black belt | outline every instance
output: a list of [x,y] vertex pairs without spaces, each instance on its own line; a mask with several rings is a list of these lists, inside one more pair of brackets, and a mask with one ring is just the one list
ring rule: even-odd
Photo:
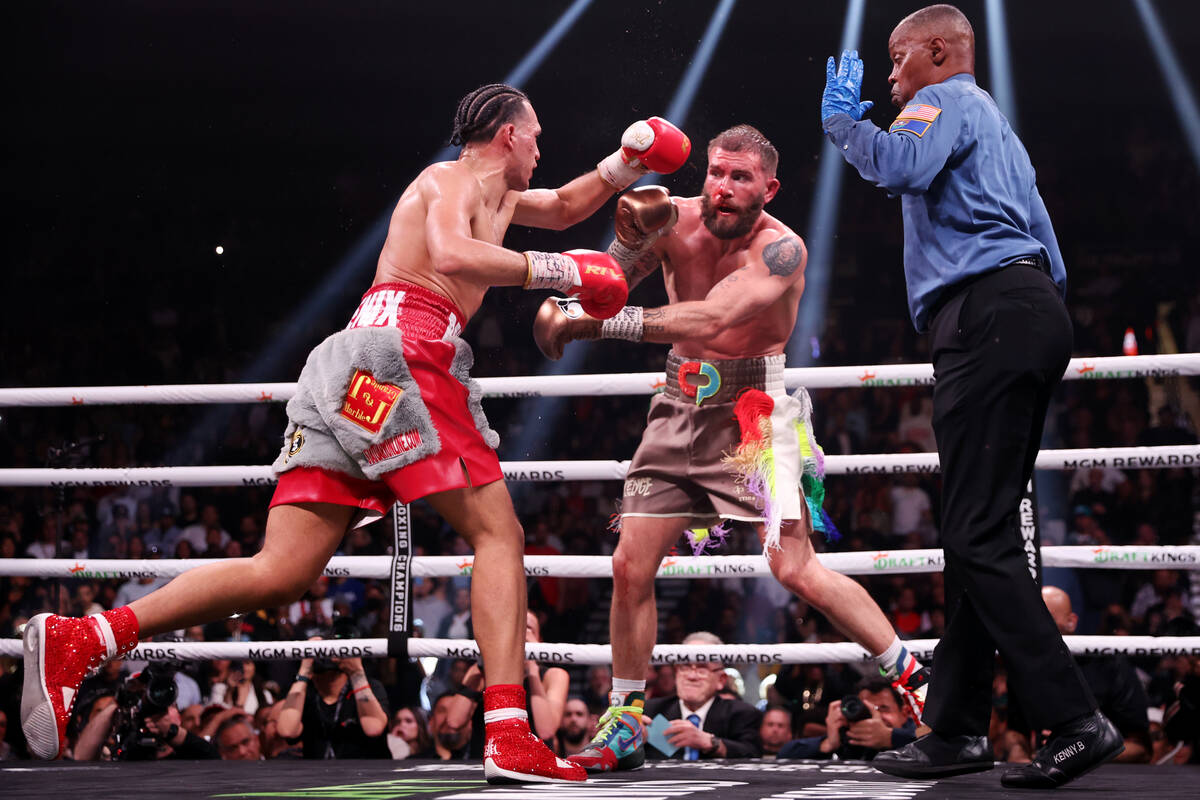
[[951,299],[974,283],[994,273],[1012,266],[1023,266],[1035,269],[1048,277],[1052,277],[1049,264],[1038,255],[1020,257],[989,271],[970,276],[945,288],[929,312],[926,323],[931,323],[942,309]]

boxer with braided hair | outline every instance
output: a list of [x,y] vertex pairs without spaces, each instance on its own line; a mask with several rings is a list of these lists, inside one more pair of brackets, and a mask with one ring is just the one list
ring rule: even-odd
[[[424,497],[473,547],[477,557],[472,584],[474,632],[486,667],[484,771],[489,782],[585,780],[585,769],[556,758],[529,729],[523,686],[526,601],[522,533],[494,450],[499,441],[480,408],[478,386],[469,377],[471,350],[458,335],[493,286],[555,289],[573,294],[590,314],[606,319],[621,309],[629,291],[620,266],[607,254],[589,251],[517,253],[501,246],[510,223],[560,230],[589,217],[618,190],[648,170],[671,171],[681,166],[688,152],[687,137],[664,120],[639,121],[625,132],[621,148],[594,169],[557,189],[529,189],[542,128],[526,95],[510,87],[494,83],[469,93],[458,106],[453,137],[463,145],[456,160],[431,164],[405,189],[394,211],[372,284],[346,328],[325,339],[309,356],[288,409],[289,423],[275,468],[279,480],[268,517],[264,547],[252,558],[230,559],[187,572],[134,604],[83,619],[38,614],[26,628],[22,725],[34,755],[54,759],[66,744],[66,726],[79,685],[88,670],[130,650],[144,637],[296,600],[319,575],[349,529],[381,517],[397,498],[406,503]],[[350,680],[367,684],[361,671]],[[288,694],[304,692],[302,681]]]
[[529,97],[523,92],[502,82],[482,86],[464,96],[459,104],[455,115],[454,126],[450,139],[450,145],[463,146],[469,142],[488,140],[502,124],[512,121],[519,116]]

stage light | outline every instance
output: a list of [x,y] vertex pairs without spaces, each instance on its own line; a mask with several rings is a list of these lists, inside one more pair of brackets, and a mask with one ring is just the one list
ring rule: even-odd
[[[842,181],[847,165],[830,142],[822,148],[818,170],[818,177],[805,236],[808,247],[808,258],[805,274],[805,291],[800,303],[798,318],[787,348],[787,363],[793,367],[812,365],[819,350],[819,342],[826,315]],[[848,0],[839,55],[842,50],[856,49],[861,36],[866,0]],[[811,114],[816,117],[819,98],[813,98]]]
[[1200,111],[1190,85],[1172,45],[1150,0],[1133,0],[1150,42],[1150,49],[1159,65],[1171,97],[1173,106],[1198,169],[1200,169]]
[[215,249],[215,253],[218,255],[223,255],[224,251],[224,250],[223,246],[218,245]]
[[1018,130],[1017,110],[1013,85],[1010,54],[1005,15],[1004,0],[986,0],[985,10],[991,79],[990,93],[1014,130]]

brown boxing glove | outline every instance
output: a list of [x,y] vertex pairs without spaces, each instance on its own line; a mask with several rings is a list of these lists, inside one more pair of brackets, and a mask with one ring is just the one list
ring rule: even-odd
[[647,186],[628,191],[619,198],[614,223],[616,240],[608,252],[623,268],[627,268],[663,234],[673,226],[678,218],[678,211],[666,188],[661,186]]
[[549,297],[542,303],[535,317],[533,331],[536,344],[545,357],[555,361],[562,357],[566,343],[576,340],[601,338],[601,321],[590,316],[584,312],[580,303],[576,299]]

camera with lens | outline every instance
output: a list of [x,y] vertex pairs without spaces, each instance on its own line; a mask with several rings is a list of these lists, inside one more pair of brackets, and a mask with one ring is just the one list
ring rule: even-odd
[[[335,618],[330,626],[313,631],[309,634],[319,636],[323,639],[327,640],[360,638],[360,633],[352,618],[343,616]],[[312,669],[314,673],[338,671],[339,667],[332,658],[323,656],[313,659]]]
[[155,758],[160,741],[145,729],[146,719],[166,713],[177,698],[177,689],[174,679],[175,670],[171,667],[152,663],[140,672],[129,677],[117,692],[117,720],[114,733],[115,742],[114,759],[119,760],[143,760]]
[[856,695],[847,695],[841,699],[841,711],[843,716],[848,722],[852,723],[864,720],[871,717],[871,709]]

